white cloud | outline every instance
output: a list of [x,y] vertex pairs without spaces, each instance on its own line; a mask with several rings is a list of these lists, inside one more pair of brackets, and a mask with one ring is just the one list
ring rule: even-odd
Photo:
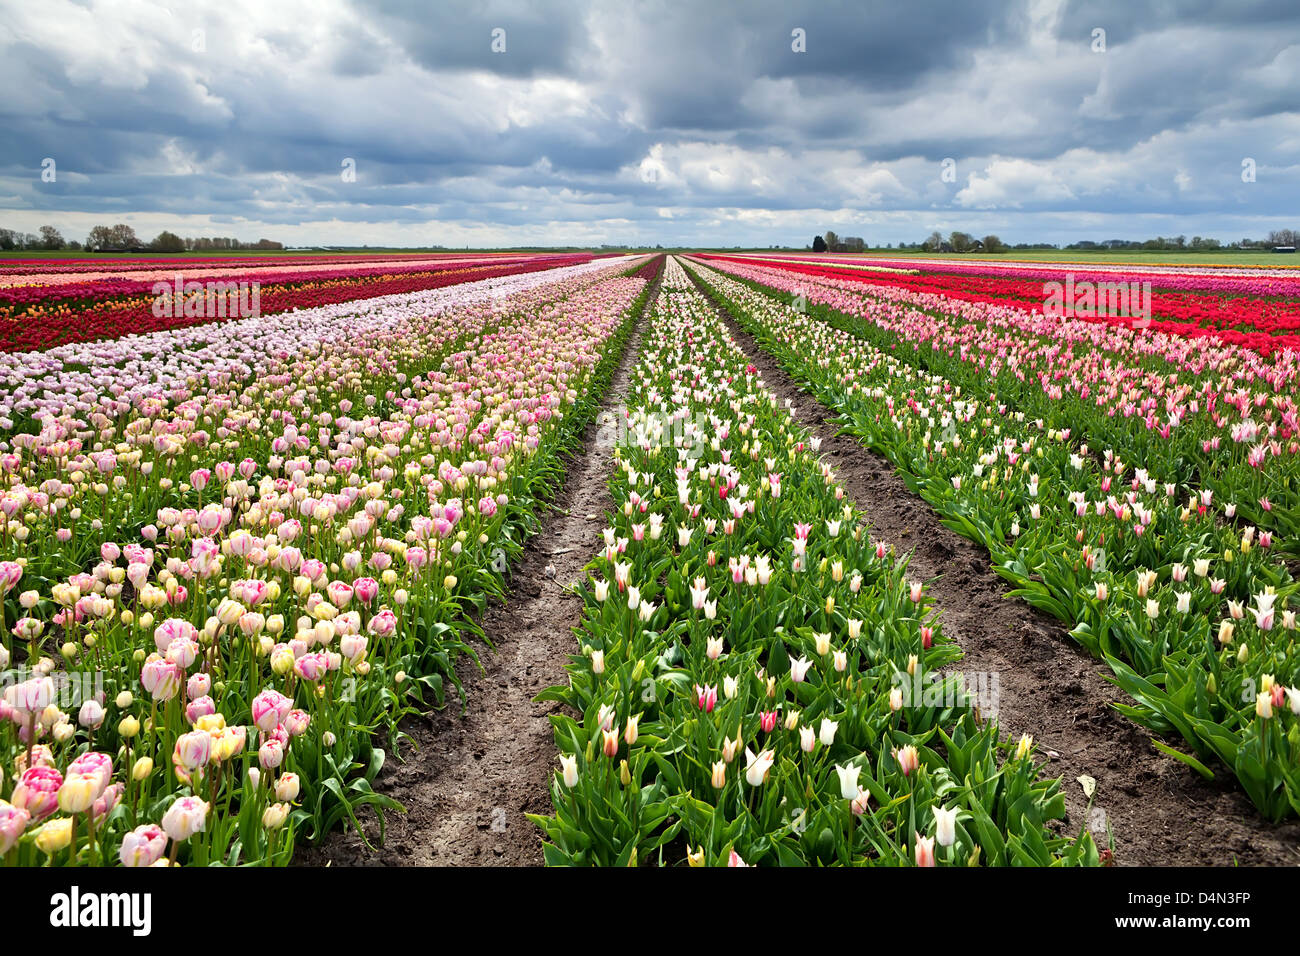
[[969,174],[967,186],[956,193],[954,201],[962,207],[989,209],[1004,206],[1019,208],[1026,203],[1037,203],[1073,199],[1074,195],[1069,186],[1060,180],[1048,165],[1017,159],[998,158],[988,165],[983,176],[973,172]]

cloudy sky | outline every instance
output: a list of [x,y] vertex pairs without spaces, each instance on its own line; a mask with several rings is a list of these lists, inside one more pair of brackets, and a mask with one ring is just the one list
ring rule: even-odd
[[929,2],[925,0],[708,0],[225,0],[171,4],[114,0],[0,0],[0,225],[32,232],[46,222],[79,239],[96,223],[128,222],[145,238],[165,228],[184,234],[274,238],[289,244],[483,245],[638,243],[725,245],[805,244],[827,227],[877,243],[921,240],[933,229],[996,233],[1009,242],[1205,235],[1230,240],[1300,225],[1300,7],[1295,0]]

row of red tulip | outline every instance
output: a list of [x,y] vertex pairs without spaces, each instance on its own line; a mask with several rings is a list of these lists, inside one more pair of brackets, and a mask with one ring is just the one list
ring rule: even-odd
[[362,267],[269,276],[264,284],[256,273],[226,278],[221,288],[198,282],[180,282],[181,296],[175,294],[176,283],[120,279],[52,287],[0,290],[0,352],[18,352],[199,324],[222,318],[278,313],[382,296],[414,293],[469,281],[502,277],[588,262],[591,255],[536,256],[504,262],[490,260],[436,266],[390,267],[378,272]]
[[[1187,291],[1170,287],[1175,280],[1165,273],[1103,273],[1080,276],[1063,269],[1059,274],[1041,273],[1032,279],[1023,276],[992,275],[929,271],[914,275],[875,271],[810,260],[798,262],[763,259],[762,266],[804,275],[833,278],[992,305],[1006,305],[1044,313],[1050,296],[1046,283],[1073,281],[1080,289],[1086,280],[1096,293],[1098,285],[1109,283],[1150,283],[1149,304],[1151,330],[1189,337],[1215,337],[1224,342],[1266,352],[1300,346],[1300,291],[1285,282],[1267,296],[1242,293],[1234,288],[1214,286],[1216,291]],[[1104,307],[1097,311],[1073,310],[1074,317],[1114,325],[1131,326],[1133,314],[1108,314]],[[711,256],[718,261],[755,264],[759,259],[733,256]]]

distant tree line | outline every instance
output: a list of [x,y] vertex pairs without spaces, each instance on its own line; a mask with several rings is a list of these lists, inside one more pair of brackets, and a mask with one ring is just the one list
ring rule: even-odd
[[[1300,230],[1282,229],[1270,232],[1265,239],[1243,239],[1227,243],[1215,239],[1196,236],[1189,241],[1184,235],[1143,240],[1113,239],[1099,242],[1086,240],[1075,242],[1062,248],[1073,250],[1142,250],[1202,252],[1221,250],[1266,250],[1278,247],[1295,247],[1300,244]],[[1058,249],[1062,247],[1052,243],[1023,243],[1008,245],[995,235],[986,235],[982,239],[961,231],[953,231],[946,237],[936,230],[920,243],[899,243],[897,249],[933,252],[978,253],[1000,253],[1013,250]],[[866,247],[862,240],[854,237],[839,237],[835,232],[828,230],[814,238],[811,248],[813,252],[861,252]],[[893,248],[891,243],[882,248]]]
[[[835,253],[861,253],[866,247],[866,243],[862,238],[849,236],[841,237],[831,230],[827,230],[823,236],[815,237],[813,245],[814,251],[825,251]],[[819,242],[822,248],[818,249]]]
[[981,239],[961,231],[952,231],[946,240],[939,231],[935,231],[920,244],[920,248],[930,252],[946,252],[967,253],[974,252],[997,253],[1006,251],[1008,247],[995,235],[990,234]]
[[67,241],[56,227],[49,225],[40,226],[39,234],[24,233],[0,227],[0,251],[44,251],[69,250],[179,253],[189,251],[234,250],[283,250],[283,243],[266,239],[251,243],[232,238],[183,238],[172,232],[165,230],[147,243],[140,240],[131,226],[120,223],[112,226],[98,225],[91,229],[84,243],[75,240]]
[[82,245],[77,242],[67,243],[57,229],[51,226],[41,226],[38,234],[24,233],[6,228],[0,227],[0,251],[27,250],[55,250],[67,248],[80,249]]
[[1214,251],[1224,249],[1271,249],[1277,247],[1295,247],[1300,236],[1300,232],[1290,229],[1271,231],[1265,239],[1243,239],[1225,244],[1218,239],[1195,236],[1190,241],[1183,235],[1172,237],[1158,237],[1141,241],[1114,239],[1101,242],[1080,241],[1065,247],[1071,249],[1132,249],[1182,251]]

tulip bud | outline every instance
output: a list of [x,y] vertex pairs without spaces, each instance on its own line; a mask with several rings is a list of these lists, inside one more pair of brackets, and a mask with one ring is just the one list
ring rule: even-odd
[[716,789],[720,789],[724,787],[726,783],[726,771],[727,763],[724,761],[717,761],[712,765],[711,778],[712,786]]
[[78,721],[82,727],[93,730],[101,726],[105,718],[105,711],[103,705],[97,700],[92,698],[85,701],[79,710]]
[[52,856],[56,853],[68,847],[71,841],[72,833],[72,817],[63,817],[48,822],[38,830],[34,841],[37,847],[48,856]]
[[276,830],[283,826],[287,820],[291,809],[288,803],[280,802],[269,806],[263,814],[262,823],[266,830]]
[[842,799],[852,800],[858,796],[858,779],[862,768],[857,765],[851,764],[847,766],[836,765],[835,769],[838,774]]
[[1033,747],[1033,739],[1032,735],[1023,733],[1017,744],[1015,755],[1017,759],[1024,759],[1030,755]]
[[955,826],[958,812],[956,808],[944,809],[936,805],[931,808],[935,819],[936,834],[935,839],[938,844],[945,847],[949,847],[953,845],[956,839]]
[[1218,640],[1221,645],[1227,645],[1232,643],[1234,634],[1235,627],[1233,623],[1230,619],[1224,618],[1220,624],[1218,634]]
[[562,768],[562,776],[565,786],[570,789],[576,786],[579,778],[576,755],[572,756],[567,756],[561,755],[560,760]]
[[281,773],[275,784],[276,799],[285,803],[291,803],[298,798],[300,790],[300,779],[295,773]]

